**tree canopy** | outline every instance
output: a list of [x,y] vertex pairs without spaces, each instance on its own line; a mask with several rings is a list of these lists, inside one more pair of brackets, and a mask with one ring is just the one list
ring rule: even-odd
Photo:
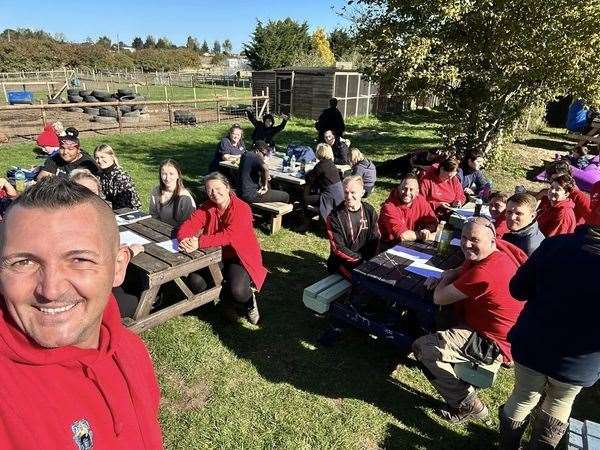
[[351,54],[356,48],[356,37],[351,34],[348,30],[341,28],[335,28],[329,35],[329,43],[332,51],[336,60],[340,60],[347,55]]
[[332,51],[324,29],[322,28],[317,28],[313,34],[311,39],[311,43],[312,49],[318,57],[322,60],[324,65],[329,66],[333,65],[335,63],[335,59],[334,55]]
[[297,59],[298,55],[304,54],[309,52],[311,48],[311,39],[308,32],[308,25],[306,22],[300,23],[288,18],[283,20],[269,21],[265,24],[259,20],[252,34],[250,42],[244,44],[244,52],[254,70],[262,70],[280,67],[289,66]]
[[503,133],[511,130],[529,109],[559,94],[569,93],[594,101],[600,99],[600,68],[596,51],[600,46],[600,6],[598,1],[562,0],[539,0],[474,1],[409,0],[402,2],[390,0],[358,0],[355,21],[362,50],[370,59],[365,70],[372,74],[389,93],[435,93],[441,97],[448,110],[446,126],[442,130],[450,139],[464,133],[470,144],[490,147],[501,140]]

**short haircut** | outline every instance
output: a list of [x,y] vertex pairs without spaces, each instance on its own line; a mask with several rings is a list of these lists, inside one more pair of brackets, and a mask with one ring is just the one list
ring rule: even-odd
[[476,159],[481,157],[481,158],[485,157],[485,156],[484,152],[480,149],[476,148],[471,150],[467,153],[467,159],[474,161]]
[[571,166],[569,162],[565,160],[558,160],[552,162],[548,164],[545,170],[547,180],[556,175],[565,174],[571,174]]
[[337,98],[333,97],[335,98],[331,98],[329,101],[330,106],[335,107],[333,106],[337,106],[338,102]]
[[363,179],[361,175],[351,175],[346,177],[345,177],[342,182],[343,186],[345,187],[354,182],[359,183],[362,189],[363,187],[364,189],[364,183]]
[[349,158],[352,165],[364,160],[365,158],[361,151],[357,148],[351,148],[349,151]]
[[575,182],[571,175],[565,174],[563,174],[558,176],[552,180],[552,183],[556,183],[562,187],[564,189],[569,192],[570,191],[574,188],[575,184]]
[[459,166],[459,162],[457,158],[453,157],[449,157],[440,163],[440,169],[441,169],[447,172],[453,172],[457,170]]
[[536,211],[538,201],[533,195],[526,193],[517,193],[509,197],[507,203],[510,202],[514,203],[519,206],[525,206],[532,211]]
[[330,160],[334,160],[333,150],[332,149],[330,145],[325,143],[321,143],[317,145],[316,152],[316,157],[320,160],[328,159]]
[[[112,239],[115,249],[119,246],[119,237],[115,217],[113,212],[107,203],[89,189],[73,181],[61,177],[53,176],[51,177],[45,177],[32,186],[28,187],[23,193],[12,202],[5,215],[5,222],[9,219],[11,212],[18,207],[29,209],[48,209],[52,210],[63,209],[70,209],[77,206],[87,204],[91,205],[97,212],[101,222],[109,224],[109,233],[112,235],[107,238]],[[3,232],[4,227],[0,227],[1,243],[4,239]],[[67,215],[64,220],[69,220]],[[42,229],[39,233],[43,233]]]
[[229,180],[226,176],[219,172],[215,171],[205,176],[203,181],[205,186],[210,181],[219,181],[223,183],[228,189],[231,189],[231,184]]
[[509,197],[506,193],[498,191],[495,191],[490,194],[488,201],[490,202],[494,199],[499,199],[502,203],[507,203]]
[[416,171],[411,171],[404,175],[402,179],[400,180],[400,184],[401,184],[406,181],[412,179],[418,182],[419,182],[419,177]]
[[99,179],[91,173],[88,169],[82,168],[72,170],[68,178],[72,181],[77,183],[82,180],[89,180],[96,184],[99,194],[102,194],[102,187]]

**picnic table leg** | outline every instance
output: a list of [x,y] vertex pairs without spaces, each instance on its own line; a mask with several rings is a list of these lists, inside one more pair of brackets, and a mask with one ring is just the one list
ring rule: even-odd
[[272,216],[271,225],[271,235],[275,234],[277,232],[281,229],[282,225],[282,215],[277,214],[279,215]]
[[194,294],[183,281],[180,276],[174,280],[176,284],[188,299],[191,299],[194,295]]
[[208,267],[213,280],[215,284],[215,286],[219,286],[221,285],[223,280],[223,277],[219,264],[214,263],[216,264],[210,264]]
[[134,320],[137,320],[141,318],[147,317],[154,302],[158,293],[160,286],[156,286],[148,289],[142,292],[139,302],[134,315]]

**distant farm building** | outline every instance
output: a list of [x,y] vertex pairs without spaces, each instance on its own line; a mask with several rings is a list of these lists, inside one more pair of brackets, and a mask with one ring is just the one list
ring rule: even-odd
[[344,117],[365,116],[376,113],[377,107],[378,86],[365,75],[350,69],[344,69],[333,67],[290,67],[252,72],[252,87],[253,95],[260,95],[262,91],[266,92],[268,87],[270,107],[272,112],[316,119],[324,109],[328,107],[330,98],[334,97],[338,98],[338,108]]

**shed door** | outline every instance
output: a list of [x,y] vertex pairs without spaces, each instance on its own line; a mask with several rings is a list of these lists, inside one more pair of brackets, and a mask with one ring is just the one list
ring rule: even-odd
[[277,113],[282,114],[290,114],[291,106],[292,84],[292,75],[282,75],[284,76],[277,75]]

